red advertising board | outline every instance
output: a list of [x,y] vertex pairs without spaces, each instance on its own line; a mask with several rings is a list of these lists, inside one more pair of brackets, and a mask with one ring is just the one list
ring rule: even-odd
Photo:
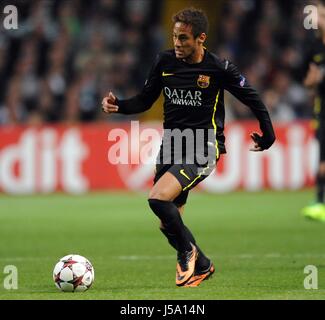
[[[126,123],[106,124],[94,124],[75,126],[66,126],[62,125],[35,127],[0,127],[0,191],[13,194],[30,193],[46,193],[60,191],[71,193],[81,193],[94,190],[146,190],[152,183],[155,158],[159,148],[162,131],[161,124],[131,122]],[[211,192],[225,192],[240,189],[251,190],[270,189],[297,189],[312,185],[318,162],[318,146],[309,122],[300,122],[276,124],[276,142],[269,150],[255,153],[248,150],[252,145],[249,133],[258,130],[258,124],[254,122],[234,122],[227,125],[226,133],[226,145],[228,153],[221,158],[216,169],[198,188]]]

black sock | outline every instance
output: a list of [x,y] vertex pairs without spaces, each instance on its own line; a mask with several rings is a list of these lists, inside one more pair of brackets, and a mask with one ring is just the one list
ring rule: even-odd
[[[197,257],[195,269],[198,270],[206,270],[210,265],[210,260],[208,259],[197,245],[194,237],[188,228],[184,225],[185,229],[190,240],[196,247],[198,251],[198,257]],[[161,231],[166,237],[171,246],[178,251],[177,241],[175,235],[170,233],[164,228],[160,228]]]
[[317,202],[320,203],[324,203],[324,193],[325,177],[322,176],[318,174],[317,177],[316,181],[317,185]]
[[198,251],[198,256],[196,262],[197,265],[200,270],[204,270],[208,268],[210,264],[210,260],[206,257],[202,251],[196,243],[195,239],[193,235],[189,229],[185,226],[185,229],[191,242],[195,245]]
[[160,231],[164,234],[168,241],[171,246],[177,251],[178,251],[178,248],[175,234],[172,234],[168,232],[165,228],[160,227]]
[[166,231],[171,234],[175,235],[177,243],[178,251],[182,253],[186,251],[191,251],[192,247],[184,225],[180,215],[178,209],[174,203],[170,201],[165,201],[154,199],[149,199],[148,201],[151,209],[158,217],[162,222],[165,227]]

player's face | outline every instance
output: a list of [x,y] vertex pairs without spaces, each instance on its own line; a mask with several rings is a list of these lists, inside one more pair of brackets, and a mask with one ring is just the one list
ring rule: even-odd
[[202,35],[205,37],[205,33],[195,39],[192,33],[192,26],[188,25],[181,22],[176,22],[174,26],[173,33],[173,39],[176,57],[176,58],[181,59],[189,59],[196,54],[200,47],[204,41]]

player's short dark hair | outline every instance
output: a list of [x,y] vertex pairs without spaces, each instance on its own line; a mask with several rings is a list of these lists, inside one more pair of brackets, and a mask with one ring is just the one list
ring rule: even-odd
[[192,8],[187,8],[182,10],[175,14],[172,18],[173,23],[181,22],[185,24],[189,25],[192,27],[192,31],[194,38],[196,38],[202,34],[200,33],[204,33],[207,34],[208,30],[208,19],[204,11],[200,9],[198,9],[191,7]]
[[319,0],[319,3],[323,6],[325,6],[325,0]]

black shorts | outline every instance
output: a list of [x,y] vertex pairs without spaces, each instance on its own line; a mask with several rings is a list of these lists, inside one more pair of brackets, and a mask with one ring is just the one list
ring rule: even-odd
[[325,160],[325,121],[324,119],[320,119],[319,122],[319,126],[316,133],[317,134],[317,138],[319,142],[320,161],[320,162],[324,162]]
[[182,186],[182,190],[179,196],[176,197],[173,202],[178,208],[182,206],[186,203],[188,197],[189,191],[199,184],[202,181],[212,172],[215,167],[216,163],[209,164],[203,167],[199,165],[195,164],[188,164],[184,163],[180,164],[156,164],[156,173],[154,179],[154,185],[167,171],[174,175],[181,185]]
[[182,187],[182,191],[173,201],[177,207],[183,206],[186,202],[189,191],[195,187],[209,175],[213,170],[219,157],[219,151],[216,142],[208,139],[203,140],[203,143],[198,143],[194,140],[188,140],[187,143],[181,142],[181,145],[176,145],[174,140],[170,139],[170,133],[166,133],[165,131],[159,153],[157,157],[156,167],[156,171],[154,179],[154,184],[167,172],[169,172],[176,177]]

